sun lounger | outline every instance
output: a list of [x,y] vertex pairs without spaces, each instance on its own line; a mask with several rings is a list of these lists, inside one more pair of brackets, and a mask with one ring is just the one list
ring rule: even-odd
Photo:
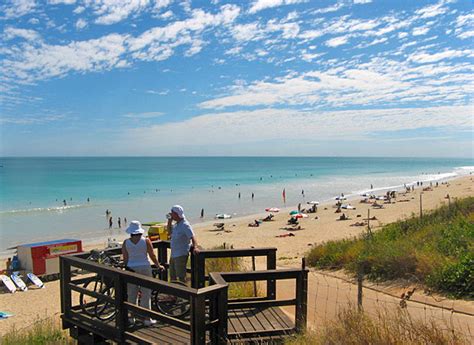
[[224,230],[225,223],[215,223],[212,225],[216,228],[213,230]]

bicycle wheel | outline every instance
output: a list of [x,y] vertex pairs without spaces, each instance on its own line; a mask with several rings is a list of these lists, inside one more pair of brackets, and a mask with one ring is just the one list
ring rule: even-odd
[[[114,304],[99,298],[82,293],[80,295],[80,304],[83,312],[89,316],[98,318],[105,321],[115,316],[116,311]],[[106,284],[103,280],[97,277],[93,277],[88,281],[84,284],[83,288],[105,295],[114,299],[115,293],[114,287]]]
[[[95,311],[98,300],[97,298],[83,293],[80,293],[79,301],[83,312],[89,316],[95,317],[96,313]],[[96,277],[93,277],[83,285],[83,288],[91,291],[98,292],[101,290],[102,284],[101,280]]]
[[[170,294],[159,292],[157,289],[152,292],[152,303],[158,310],[164,314],[175,317],[179,318],[185,316],[189,312],[190,308],[190,303],[188,299],[180,297]],[[186,284],[181,282],[172,282],[175,284],[186,286]]]
[[[102,301],[97,303],[95,307],[95,314],[97,318],[103,321],[106,321],[116,316],[116,311],[115,304],[107,301]],[[103,285],[103,289],[101,289],[100,293],[107,296],[111,298],[115,298],[115,290],[114,286]]]

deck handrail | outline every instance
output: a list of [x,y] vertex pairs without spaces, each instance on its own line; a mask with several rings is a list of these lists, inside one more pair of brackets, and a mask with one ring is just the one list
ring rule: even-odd
[[[199,344],[204,343],[206,336],[206,330],[210,330],[210,336],[218,344],[224,343],[227,326],[227,311],[222,312],[222,308],[227,305],[227,284],[223,285],[217,284],[205,288],[199,289],[166,282],[150,277],[104,265],[86,259],[86,256],[79,257],[66,255],[60,257],[61,291],[61,311],[63,315],[63,328],[70,328],[69,321],[77,314],[78,306],[72,306],[72,292],[74,291],[95,297],[111,303],[117,311],[115,323],[109,323],[107,327],[114,325],[116,336],[113,340],[123,343],[128,338],[133,338],[127,328],[129,311],[139,312],[148,317],[157,318],[172,325],[190,332],[191,344]],[[189,321],[178,320],[170,316],[140,307],[128,302],[126,298],[127,284],[133,284],[188,299],[190,300],[191,317]],[[115,298],[96,292],[88,291],[75,283],[84,283],[84,278],[72,280],[72,267],[79,268],[106,278],[112,282],[115,289]],[[90,318],[90,322],[96,325],[98,329],[104,328],[105,323],[98,319]],[[206,321],[206,304],[211,310],[211,318]]]
[[303,260],[302,268],[298,269],[278,269],[261,271],[239,272],[213,272],[209,274],[210,280],[210,284],[219,284],[221,285],[235,282],[256,281],[272,281],[292,279],[296,279],[295,290],[295,298],[291,299],[281,299],[277,300],[276,298],[271,300],[258,298],[244,300],[240,299],[233,300],[228,298],[227,309],[236,309],[248,307],[258,307],[295,306],[295,330],[298,332],[305,331],[307,324],[307,303],[308,271]]

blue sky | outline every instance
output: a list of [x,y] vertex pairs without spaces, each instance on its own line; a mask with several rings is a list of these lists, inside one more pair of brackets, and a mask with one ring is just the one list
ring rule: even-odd
[[305,0],[199,1],[167,0],[10,0],[0,5],[1,38],[0,61],[1,126],[0,151],[1,156],[96,155],[284,155],[393,156],[432,156],[473,157],[473,63],[474,13],[471,1],[393,1],[361,0],[345,1]]

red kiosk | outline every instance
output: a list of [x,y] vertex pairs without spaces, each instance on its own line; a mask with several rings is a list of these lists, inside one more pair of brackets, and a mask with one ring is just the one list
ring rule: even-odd
[[82,252],[82,241],[73,239],[62,239],[52,241],[33,243],[20,245],[17,247],[18,257],[22,269],[33,273],[38,276],[54,274],[59,274],[59,256],[62,255]]

